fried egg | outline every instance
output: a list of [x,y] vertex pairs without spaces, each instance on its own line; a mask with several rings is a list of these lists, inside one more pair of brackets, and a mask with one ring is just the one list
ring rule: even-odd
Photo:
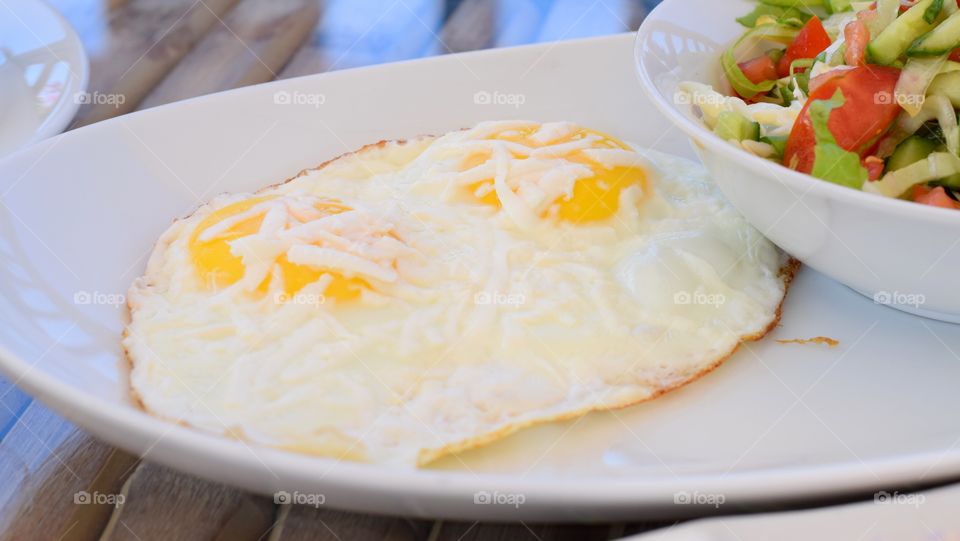
[[130,287],[130,319],[123,341],[131,364],[131,392],[151,414],[200,429],[263,445],[340,459],[420,467],[442,456],[486,444],[528,425],[644,402],[716,368],[743,341],[762,337],[776,322],[792,271],[791,261],[733,210],[698,164],[624,143],[615,137],[568,122],[497,121],[442,135],[371,145],[256,193],[222,195],[173,225],[160,237],[143,275]]

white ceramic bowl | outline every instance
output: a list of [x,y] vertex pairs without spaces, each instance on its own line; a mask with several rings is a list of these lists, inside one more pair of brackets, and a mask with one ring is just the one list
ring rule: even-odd
[[756,4],[750,0],[666,0],[648,16],[639,30],[635,52],[642,87],[659,109],[687,136],[725,194],[748,220],[774,242],[806,264],[881,303],[924,316],[960,324],[960,287],[956,287],[960,268],[960,212],[886,198],[831,184],[747,153],[718,138],[698,120],[693,106],[678,97],[677,85],[685,80],[726,87],[718,57],[744,30],[734,19],[749,12]]
[[42,0],[4,0],[0,5],[0,119],[0,157],[62,132],[74,117],[82,104],[95,102],[109,96],[104,94],[86,92],[89,75],[89,64],[82,42],[67,20],[52,7]]

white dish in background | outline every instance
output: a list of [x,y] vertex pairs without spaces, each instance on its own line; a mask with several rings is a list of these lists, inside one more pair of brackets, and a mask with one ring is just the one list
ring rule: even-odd
[[960,486],[952,486],[920,493],[880,492],[870,502],[816,510],[707,519],[689,522],[679,526],[627,538],[621,541],[778,541],[808,541],[814,539],[823,540],[926,541],[955,539],[960,530],[960,518],[956,511],[960,505]]
[[89,70],[87,58],[80,40],[68,22],[50,6],[40,0],[6,0],[0,4],[0,120],[0,156],[59,133],[69,124],[84,99]]
[[862,192],[805,175],[743,151],[715,136],[694,114],[692,105],[678,98],[677,85],[685,81],[702,82],[723,90],[726,86],[718,57],[746,30],[734,19],[750,12],[757,4],[751,0],[665,0],[644,21],[637,36],[636,59],[644,92],[670,121],[690,137],[699,155],[729,199],[753,225],[782,248],[810,266],[891,307],[933,318],[960,323],[960,288],[956,287],[956,269],[960,268],[960,213]]
[[[511,520],[633,519],[714,512],[713,506],[675,505],[676,493],[723,493],[726,502],[721,511],[940,480],[960,474],[960,418],[949,413],[959,410],[960,335],[953,326],[917,318],[877,305],[811,270],[802,269],[786,302],[782,324],[767,340],[744,347],[719,369],[687,387],[641,406],[529,429],[485,449],[446,459],[431,469],[412,471],[333,461],[245,445],[163,422],[139,411],[128,400],[119,342],[126,312],[115,305],[144,265],[155,240],[175,216],[188,215],[201,200],[223,191],[254,190],[372,141],[448,131],[490,118],[568,119],[662,151],[691,155],[686,139],[644,98],[631,67],[633,35],[440,57],[275,82],[159,107],[74,130],[0,162],[0,193],[6,192],[0,212],[0,368],[18,384],[73,421],[111,443],[183,471],[263,493],[281,490],[323,494],[327,506],[363,511],[468,519]],[[840,340],[840,346],[779,344],[774,339],[809,338],[820,334]],[[481,504],[486,494],[504,504]]]

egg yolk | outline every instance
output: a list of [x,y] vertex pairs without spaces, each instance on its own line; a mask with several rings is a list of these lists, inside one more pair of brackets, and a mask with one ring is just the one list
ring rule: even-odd
[[[571,197],[563,196],[554,201],[558,218],[573,223],[583,223],[603,220],[611,217],[618,211],[621,191],[631,186],[640,186],[645,193],[649,188],[646,171],[640,167],[616,166],[610,167],[589,158],[580,150],[575,150],[562,157],[567,161],[585,165],[592,170],[593,176],[577,179]],[[590,149],[616,149],[631,150],[626,144],[611,136],[592,130],[581,128],[562,139],[551,141],[550,145],[568,143],[593,135],[600,138],[591,144]],[[540,128],[534,126],[526,128],[502,132],[494,135],[493,139],[514,142],[533,148],[539,148],[545,146],[531,138]],[[467,187],[475,199],[484,204],[500,207],[500,202],[493,187],[493,178],[475,182]],[[486,162],[491,157],[489,152],[478,151],[467,156],[460,166],[463,171]]]
[[[191,259],[202,282],[214,287],[225,287],[235,283],[243,277],[245,270],[242,259],[231,252],[230,241],[256,233],[261,227],[265,212],[257,214],[233,224],[230,228],[209,240],[199,239],[205,230],[233,216],[240,214],[273,197],[257,197],[228,205],[209,214],[201,221],[193,232],[188,242]],[[284,292],[289,296],[294,295],[306,285],[317,281],[326,273],[333,278],[324,292],[325,296],[342,302],[357,298],[368,284],[362,279],[355,277],[347,277],[335,271],[292,263],[282,254],[275,262],[280,271]],[[336,214],[352,209],[336,201],[326,199],[313,206],[325,216]],[[270,273],[256,290],[260,293],[266,293],[274,276]]]

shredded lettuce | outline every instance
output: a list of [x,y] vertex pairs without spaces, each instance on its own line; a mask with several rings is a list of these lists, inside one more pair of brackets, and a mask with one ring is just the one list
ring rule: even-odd
[[951,102],[947,97],[940,95],[933,95],[926,98],[936,112],[938,122],[942,131],[945,143],[949,152],[956,155],[960,152],[960,127],[958,127],[957,116],[955,111]]
[[894,198],[900,196],[913,186],[944,178],[960,172],[960,158],[953,154],[946,152],[934,152],[924,159],[902,168],[888,173],[879,181],[865,182],[863,186],[864,191]]
[[795,27],[774,23],[770,23],[757,26],[748,31],[721,55],[721,65],[728,80],[736,92],[745,98],[750,99],[757,95],[769,92],[776,85],[776,80],[765,81],[756,84],[749,80],[739,67],[737,62],[736,51],[743,45],[749,41],[751,45],[762,40],[769,40],[789,44],[800,31]]
[[734,111],[760,124],[762,135],[788,135],[805,102],[803,99],[792,101],[790,106],[786,107],[771,103],[758,103],[746,104],[742,99],[721,94],[708,85],[701,83],[685,82],[680,84],[678,90],[683,101],[696,106],[701,112],[703,122],[712,129],[716,124],[717,119],[723,111]]
[[910,115],[905,111],[901,113],[896,122],[895,127],[896,134],[902,134],[904,139],[909,135],[915,133],[931,120],[937,120],[941,130],[945,144],[952,153],[957,154],[960,150],[960,132],[952,102],[948,97],[937,93],[934,93],[925,97],[922,106],[916,115]]
[[931,83],[940,71],[943,65],[947,60],[947,55],[936,57],[916,57],[908,59],[895,88],[894,95],[897,103],[911,116],[916,116],[923,107],[926,92]]
[[901,4],[899,0],[877,0],[877,4],[876,8],[877,16],[867,21],[867,25],[870,32],[871,36],[877,36],[891,24],[895,20],[898,15]]
[[816,138],[814,166],[810,174],[821,179],[841,185],[857,189],[861,188],[868,177],[867,171],[862,165],[859,155],[844,149],[838,145],[834,136],[829,130],[828,121],[831,112],[845,103],[845,98],[839,88],[830,100],[816,100],[811,103],[808,109]]
[[942,73],[935,78],[927,90],[928,96],[942,95],[951,101],[952,105],[956,108],[960,108],[960,72],[952,72]]
[[801,26],[813,16],[809,13],[804,12],[791,7],[769,5],[760,3],[756,6],[752,12],[735,20],[745,27],[752,28],[756,27],[760,19],[772,19],[781,24],[797,25]]

